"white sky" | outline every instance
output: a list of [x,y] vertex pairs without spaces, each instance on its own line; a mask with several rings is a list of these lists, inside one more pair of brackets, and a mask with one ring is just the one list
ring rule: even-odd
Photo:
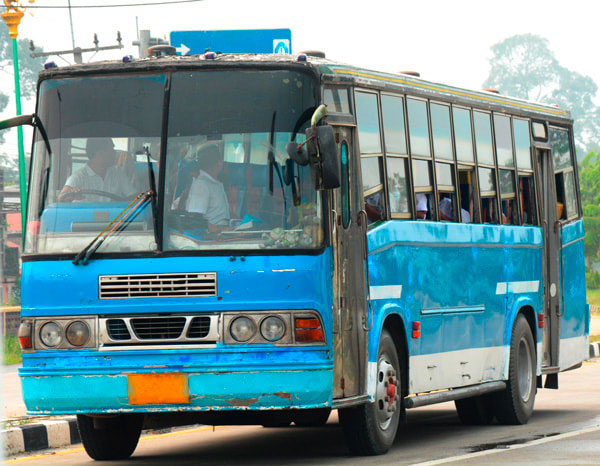
[[[201,2],[166,6],[87,9],[72,9],[76,46],[92,48],[94,31],[98,34],[101,46],[116,44],[116,34],[120,29],[126,49],[98,53],[92,60],[117,59],[126,54],[137,56],[137,48],[130,44],[137,38],[136,15],[140,29],[150,29],[153,36],[167,38],[171,30],[191,30],[287,28],[292,29],[292,46],[294,53],[307,48],[323,50],[329,58],[381,71],[417,70],[423,78],[478,90],[487,76],[492,45],[514,34],[531,33],[546,37],[560,64],[570,69],[591,77],[600,84],[600,61],[598,57],[598,16],[594,0],[505,0],[501,1],[447,0],[394,1],[376,0],[304,0],[300,1],[270,0],[205,0]],[[68,9],[46,10],[38,9],[26,14],[19,29],[20,36],[32,39],[46,51],[68,49],[72,47]],[[71,0],[71,6],[138,2],[143,0]],[[36,0],[35,5],[67,5],[67,0]],[[24,103],[23,113],[33,111],[33,103]],[[2,115],[6,117],[13,115],[14,103]],[[66,62],[53,58],[59,66]],[[92,54],[86,54],[84,60],[90,59]]]

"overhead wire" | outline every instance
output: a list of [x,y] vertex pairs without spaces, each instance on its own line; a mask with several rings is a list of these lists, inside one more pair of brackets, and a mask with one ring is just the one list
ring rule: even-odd
[[107,4],[85,5],[70,5],[72,6],[64,5],[20,5],[19,9],[75,9],[98,8],[111,8],[128,7],[151,6],[167,5],[189,3],[197,3],[205,0],[162,0],[157,2],[142,2],[118,4]]

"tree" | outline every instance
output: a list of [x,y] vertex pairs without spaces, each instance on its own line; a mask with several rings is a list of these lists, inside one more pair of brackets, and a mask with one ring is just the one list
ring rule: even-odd
[[591,78],[561,66],[550,49],[548,41],[540,36],[529,34],[523,34],[510,37],[492,46],[492,57],[490,61],[490,73],[483,86],[487,88],[495,88],[507,95],[548,104],[555,104],[570,111],[575,123],[575,138],[579,156],[589,150],[600,147],[600,110],[592,101],[599,87]]

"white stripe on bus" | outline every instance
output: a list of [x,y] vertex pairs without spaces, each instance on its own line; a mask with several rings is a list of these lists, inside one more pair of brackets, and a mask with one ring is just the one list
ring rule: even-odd
[[401,297],[402,289],[402,285],[386,285],[382,286],[370,286],[370,300],[389,299],[398,299]]
[[539,280],[533,281],[526,281],[504,282],[498,282],[496,288],[496,295],[502,295],[507,293],[507,291],[514,294],[527,293],[534,293],[539,291]]

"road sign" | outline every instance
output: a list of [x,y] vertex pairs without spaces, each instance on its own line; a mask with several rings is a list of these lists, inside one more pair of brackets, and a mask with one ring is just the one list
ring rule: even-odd
[[291,29],[266,29],[264,30],[232,30],[210,31],[174,31],[170,33],[170,44],[176,48],[178,55],[186,55],[203,54],[208,49],[213,52],[232,53],[264,53],[291,54]]

